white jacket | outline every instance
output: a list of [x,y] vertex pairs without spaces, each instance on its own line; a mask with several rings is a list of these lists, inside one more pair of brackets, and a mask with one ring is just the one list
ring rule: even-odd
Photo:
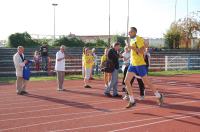
[[[13,60],[16,71],[16,76],[19,77],[23,77],[23,68],[25,65],[18,52],[15,54],[14,53]],[[24,57],[24,54],[21,55]]]

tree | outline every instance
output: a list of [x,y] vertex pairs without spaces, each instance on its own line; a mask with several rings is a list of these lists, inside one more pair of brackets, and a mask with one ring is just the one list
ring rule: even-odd
[[65,36],[66,37],[63,37],[59,39],[56,40],[54,45],[52,46],[58,46],[65,45],[67,47],[83,47],[85,44],[83,41],[75,37],[69,38]]
[[8,37],[8,44],[7,42],[8,47],[15,47],[15,48],[19,46],[30,47],[35,47],[39,46],[39,43],[35,42],[37,41],[32,40],[31,36],[26,32],[22,33],[18,33],[12,34]]
[[171,49],[175,48],[179,48],[181,36],[181,32],[178,27],[176,23],[172,23],[169,30],[168,30],[166,34],[164,34],[164,35],[166,46],[167,47]]
[[200,31],[200,22],[197,18],[191,17],[187,17],[189,18],[179,19],[179,22],[178,20],[177,25],[181,32],[181,34],[186,41],[186,48],[190,48],[189,47],[188,43],[191,38],[192,38],[192,34],[193,30],[195,30]]
[[126,37],[118,35],[116,35],[112,37],[111,41],[112,43],[117,42],[119,42],[123,48],[125,45],[125,43]]
[[[200,22],[199,17],[189,16],[191,17],[180,19],[176,22],[172,23],[169,30],[168,29],[166,34],[164,34],[164,35],[166,42],[166,44],[168,44],[170,48],[178,48],[181,43],[180,42],[181,39],[184,44],[185,42],[185,48],[189,48],[189,42],[192,37],[193,39],[192,34],[193,30],[195,30],[200,31]],[[178,43],[178,47],[177,45]]]
[[107,43],[103,40],[99,39],[97,39],[95,43],[97,45],[94,47],[107,47]]

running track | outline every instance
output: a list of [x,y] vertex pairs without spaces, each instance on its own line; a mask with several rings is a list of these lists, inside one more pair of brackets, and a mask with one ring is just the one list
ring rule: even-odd
[[[151,80],[165,95],[165,102],[164,106],[160,107],[157,106],[153,95],[147,88],[146,92],[146,96],[144,101],[137,100],[137,106],[130,109],[125,109],[127,102],[117,98],[108,98],[103,96],[103,80],[96,80],[92,82],[92,89],[84,89],[82,86],[84,81],[65,81],[65,89],[68,91],[58,92],[55,90],[57,82],[53,81],[29,82],[28,87],[28,91],[30,94],[26,96],[20,96],[15,94],[15,84],[0,84],[0,132],[41,132],[52,131],[60,132],[64,131],[77,132],[103,132],[107,131],[118,132],[200,132],[200,74],[195,75],[189,75],[169,77],[152,77]],[[138,96],[138,87],[134,88],[136,99]],[[119,84],[119,89],[121,89],[120,82]],[[138,86],[136,82],[134,86]]]

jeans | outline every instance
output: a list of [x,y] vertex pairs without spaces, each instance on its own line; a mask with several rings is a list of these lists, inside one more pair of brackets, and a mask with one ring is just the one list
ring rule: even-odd
[[107,88],[106,88],[104,93],[107,94],[109,94],[112,88],[113,88],[113,96],[119,95],[118,94],[118,69],[115,69],[111,74],[111,79],[109,83],[108,84]]
[[48,56],[42,56],[42,68],[45,72],[46,71],[48,70],[47,65],[48,67]]

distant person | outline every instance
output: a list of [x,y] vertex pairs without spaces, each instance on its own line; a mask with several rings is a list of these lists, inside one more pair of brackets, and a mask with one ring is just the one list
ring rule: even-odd
[[48,63],[47,67],[48,75],[53,75],[52,62],[52,57],[50,56],[48,56]]
[[92,55],[94,58],[94,64],[92,69],[91,79],[94,80],[93,76],[92,75],[94,75],[94,72],[97,76],[98,74],[98,57],[95,52],[96,52],[96,50],[94,47],[92,50]]
[[42,67],[43,71],[47,71],[48,69],[48,45],[47,44],[43,44],[40,48],[40,52],[42,59]]
[[109,87],[108,86],[109,81],[110,83],[111,77],[111,73],[105,71],[105,68],[104,70],[105,66],[104,68],[105,65],[105,64],[107,60],[108,52],[108,48],[105,48],[103,56],[101,58],[101,62],[100,66],[101,70],[104,74],[104,80],[105,88]]
[[130,43],[128,46],[131,51],[131,65],[129,66],[125,81],[127,90],[129,95],[129,102],[126,108],[130,108],[134,106],[136,104],[135,100],[133,96],[133,91],[130,83],[132,78],[137,75],[139,75],[142,79],[145,85],[149,87],[153,92],[156,98],[158,99],[159,105],[162,105],[163,101],[163,94],[162,94],[159,92],[158,91],[150,81],[147,76],[146,65],[145,61],[144,60],[144,48],[145,48],[144,44],[144,40],[140,37],[135,34],[137,34],[137,30],[135,27],[131,27],[130,31],[129,32],[130,39]]
[[41,59],[40,55],[38,51],[35,51],[34,54],[33,58],[35,65],[35,71],[39,71],[40,69],[40,65]]
[[125,82],[124,82],[126,75],[130,62],[130,49],[129,51],[128,46],[125,46],[124,51],[123,55],[122,53],[123,61],[122,70],[124,75],[123,76],[122,84],[123,90],[124,92],[125,90]]
[[18,46],[17,51],[17,52],[15,55],[14,53],[13,60],[16,71],[16,78],[17,76],[16,85],[16,91],[18,95],[23,95],[29,93],[26,90],[26,85],[27,81],[23,78],[23,67],[29,62],[25,59],[24,52],[24,48],[22,46]]
[[90,84],[89,86],[91,74],[91,69],[93,65],[94,61],[92,54],[92,52],[88,49],[90,48],[85,48],[85,52],[83,56],[83,61],[85,70],[84,68],[84,76],[85,74],[84,79],[84,88],[91,88]]
[[148,48],[147,46],[145,49],[144,55],[144,59],[146,63],[146,67],[147,73],[148,74],[150,64],[150,60],[151,56]]
[[55,70],[57,74],[57,81],[58,85],[57,90],[60,91],[64,91],[65,89],[63,87],[64,80],[65,74],[65,55],[64,50],[65,52],[65,47],[66,46],[62,45],[61,44],[60,49],[56,54],[55,66]]
[[111,89],[113,89],[113,93],[113,97],[121,97],[118,93],[118,78],[119,62],[120,53],[119,55],[120,45],[120,44],[121,43],[117,42],[113,44],[112,48],[109,49],[108,54],[108,62],[109,60],[112,64],[113,70],[111,72],[111,78],[110,82],[109,82],[107,87],[104,92],[104,95],[108,97],[111,97],[112,95],[110,93]]
[[82,75],[84,80],[85,74],[85,70],[84,61],[85,51],[86,47],[83,47],[82,54]]

